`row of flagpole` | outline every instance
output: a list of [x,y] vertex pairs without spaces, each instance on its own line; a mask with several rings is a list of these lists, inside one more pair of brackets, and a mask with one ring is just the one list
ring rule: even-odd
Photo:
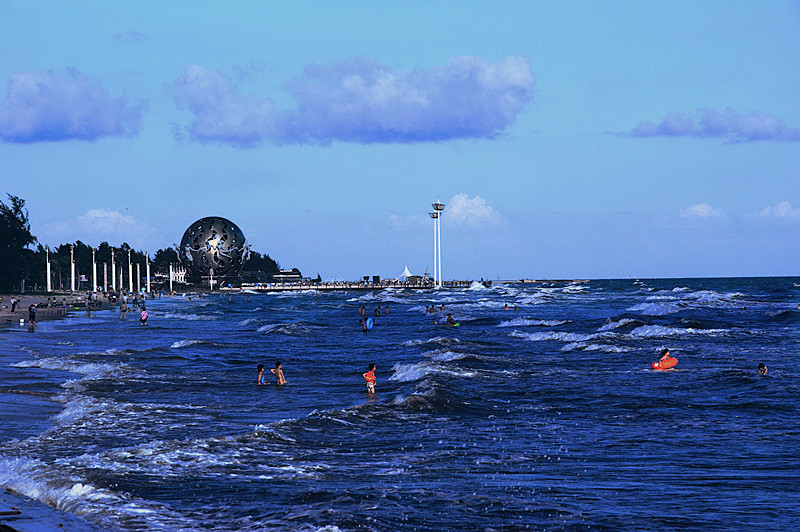
[[[70,245],[70,291],[76,292],[76,275],[74,255],[74,245]],[[92,291],[97,292],[98,288],[97,277],[96,249],[92,249]],[[132,250],[128,249],[128,293],[134,293],[133,280],[133,264],[131,258]],[[47,279],[46,286],[47,292],[52,292],[51,265],[49,258],[49,246],[46,249],[46,273]],[[145,254],[146,274],[146,292],[151,292],[151,277],[149,255]],[[108,291],[108,273],[107,269],[108,263],[104,261],[103,266],[104,283],[103,284],[104,290]],[[141,291],[141,274],[140,263],[136,262],[137,280],[137,291]],[[117,292],[116,274],[112,270],[112,291]],[[124,286],[122,271],[122,265],[120,265],[119,277],[120,279],[120,289]],[[114,248],[111,248],[111,261],[112,265],[116,265]],[[170,275],[170,282],[172,279],[172,275]]]

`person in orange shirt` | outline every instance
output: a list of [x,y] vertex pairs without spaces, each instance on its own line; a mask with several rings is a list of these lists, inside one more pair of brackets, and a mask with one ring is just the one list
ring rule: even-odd
[[369,371],[363,374],[366,381],[366,386],[369,394],[375,394],[375,388],[376,378],[374,372],[376,367],[374,363],[369,363]]

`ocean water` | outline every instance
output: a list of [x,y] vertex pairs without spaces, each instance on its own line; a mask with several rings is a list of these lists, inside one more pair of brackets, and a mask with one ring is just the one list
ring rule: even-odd
[[[150,302],[148,326],[107,311],[39,324],[34,334],[16,326],[0,330],[0,484],[114,530],[800,530],[800,434],[798,360],[800,353],[800,278],[746,278],[595,281],[576,283],[477,285],[465,290],[258,294],[164,298]],[[271,366],[282,360],[287,386],[256,386],[256,364]],[[358,305],[389,307],[367,334],[360,331]],[[657,373],[649,367],[664,346],[680,361],[675,370]],[[377,364],[377,394],[369,397],[362,376],[370,362]],[[446,313],[426,314],[428,305],[446,306]],[[755,374],[759,361],[769,366],[766,377]],[[442,327],[448,312],[461,326]]]

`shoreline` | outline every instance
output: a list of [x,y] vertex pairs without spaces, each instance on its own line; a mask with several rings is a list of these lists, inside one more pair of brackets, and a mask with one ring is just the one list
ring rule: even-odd
[[81,518],[37,500],[31,498],[4,487],[0,487],[0,526],[0,530],[6,530],[16,532],[69,531],[80,532],[84,531],[91,532],[103,532],[104,529]]
[[[45,531],[103,532],[105,529],[61,509],[18,492],[4,485],[0,485],[0,530],[12,532],[38,532]],[[28,315],[28,308],[30,304],[44,305],[36,309],[36,322],[62,319],[82,310],[86,310],[86,298],[63,293],[46,295],[32,294],[12,295],[20,301],[15,312],[11,312],[10,294],[0,294],[0,327],[12,327],[18,324],[29,328]],[[90,307],[90,311],[110,310],[114,306],[106,300],[100,300]],[[46,306],[48,299],[56,296],[59,306]],[[63,304],[58,300],[64,297]]]
[[[28,316],[28,309],[31,304],[36,304],[36,322],[65,318],[75,312],[79,312],[107,310],[113,308],[113,304],[103,297],[96,300],[87,308],[86,297],[74,294],[56,292],[48,294],[0,294],[0,326],[7,325],[29,325]],[[11,297],[17,298],[18,302],[14,312],[12,312]]]

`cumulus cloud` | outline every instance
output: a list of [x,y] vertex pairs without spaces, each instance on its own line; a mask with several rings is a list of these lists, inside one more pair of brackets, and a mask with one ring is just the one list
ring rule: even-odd
[[705,218],[719,218],[724,216],[724,212],[706,203],[693,205],[680,213],[681,217],[690,218],[690,217]]
[[453,196],[446,208],[445,215],[449,222],[471,226],[492,225],[496,224],[502,221],[502,216],[484,199],[479,196],[470,198],[466,193],[461,193]]
[[131,135],[138,132],[145,105],[144,100],[129,106],[124,96],[112,98],[99,83],[86,77],[74,69],[65,76],[57,75],[51,71],[29,71],[12,74],[8,81],[8,94],[0,103],[0,139],[12,143],[27,143],[47,141],[81,140],[93,141],[103,137]]
[[494,138],[510,125],[532,97],[535,81],[527,61],[519,56],[512,56],[495,65],[476,57],[456,56],[440,67],[407,71],[393,71],[373,61],[359,58],[327,65],[312,65],[306,68],[302,76],[290,82],[286,88],[298,103],[294,109],[277,111],[271,100],[242,95],[223,74],[192,64],[174,84],[176,102],[189,108],[194,114],[194,123],[187,129],[193,138],[249,146],[262,141],[281,143],[314,143],[325,144],[335,141],[365,143],[399,143],[440,141],[462,138]]
[[773,206],[768,206],[754,214],[757,216],[764,218],[788,221],[800,221],[800,209],[793,208],[789,202],[781,202]]
[[[443,225],[450,227],[457,226],[466,226],[472,228],[484,226],[494,226],[501,223],[506,219],[499,213],[484,199],[479,196],[470,197],[465,193],[460,193],[453,196],[449,201],[445,201],[445,208],[442,214]],[[417,230],[429,226],[432,222],[428,214],[416,214],[405,216],[394,214],[388,217],[388,224],[395,230]]]
[[252,147],[263,139],[274,136],[275,105],[268,99],[260,99],[253,95],[242,94],[234,87],[229,78],[219,72],[197,65],[190,65],[185,68],[184,74],[173,83],[173,96],[176,103],[180,108],[188,108],[194,115],[194,123],[187,129],[192,138],[203,141],[217,141],[247,147]]
[[731,108],[721,112],[711,108],[699,108],[694,116],[677,113],[670,113],[657,124],[650,121],[642,121],[627,134],[634,137],[673,136],[685,136],[706,138],[710,137],[726,139],[731,142],[749,142],[763,140],[800,141],[800,128],[792,128],[774,116],[756,111],[745,114]]
[[114,243],[126,242],[136,248],[143,248],[158,240],[160,236],[158,230],[128,214],[104,208],[96,208],[88,211],[83,215],[74,219],[44,224],[42,228],[37,231],[42,241],[57,242],[74,241],[78,240],[95,245],[103,241]]

